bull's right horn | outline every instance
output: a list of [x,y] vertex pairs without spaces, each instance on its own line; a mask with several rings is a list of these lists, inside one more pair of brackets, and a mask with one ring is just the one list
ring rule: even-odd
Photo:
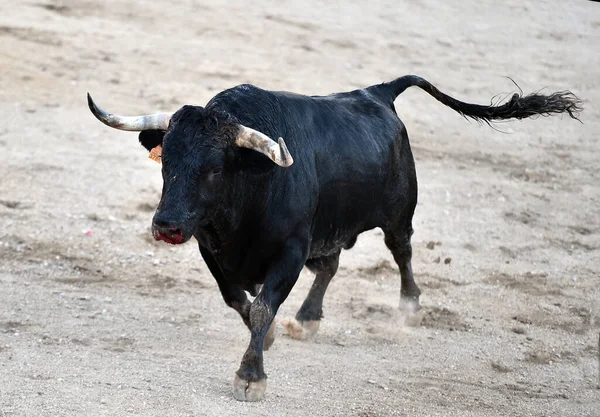
[[108,126],[118,129],[128,131],[160,130],[165,131],[168,129],[169,123],[173,113],[161,113],[139,116],[128,116],[130,117],[115,115],[107,112],[103,110],[95,104],[89,93],[87,95],[88,105],[91,111],[97,119]]
[[282,167],[288,167],[292,165],[294,161],[282,137],[276,142],[263,133],[242,125],[241,125],[235,142],[237,146],[254,150],[261,153],[270,158],[273,162]]

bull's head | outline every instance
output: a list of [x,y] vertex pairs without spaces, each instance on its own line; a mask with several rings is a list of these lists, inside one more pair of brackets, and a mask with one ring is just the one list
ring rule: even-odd
[[151,156],[162,164],[163,187],[161,199],[153,219],[152,228],[154,238],[174,244],[183,243],[190,239],[198,225],[209,220],[220,202],[224,191],[223,187],[231,174],[231,167],[235,160],[235,148],[245,148],[260,152],[282,167],[289,167],[293,160],[282,138],[276,142],[264,134],[235,122],[231,116],[225,113],[214,111],[208,111],[201,107],[185,106],[176,112],[130,117],[117,116],[106,112],[97,106],[88,94],[88,104],[92,112],[101,122],[116,129],[140,132],[139,137],[140,143],[151,152]]

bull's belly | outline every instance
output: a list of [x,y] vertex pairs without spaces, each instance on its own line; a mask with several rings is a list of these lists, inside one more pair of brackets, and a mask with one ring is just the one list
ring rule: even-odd
[[328,187],[323,187],[319,196],[319,202],[313,219],[311,247],[309,258],[315,258],[330,255],[341,249],[348,249],[353,246],[359,234],[377,227],[382,227],[386,220],[384,208],[387,196],[396,194],[381,185],[385,181],[374,176],[369,176],[360,183],[339,181],[334,183],[330,183]]
[[342,249],[349,249],[353,247],[359,234],[365,231],[375,228],[376,226],[369,227],[353,228],[342,231],[338,230],[330,234],[319,236],[314,236],[312,241],[309,255],[309,259],[313,259],[332,255]]

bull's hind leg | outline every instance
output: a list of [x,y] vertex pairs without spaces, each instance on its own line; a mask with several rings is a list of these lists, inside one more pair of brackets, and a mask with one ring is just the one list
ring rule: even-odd
[[384,230],[385,236],[385,243],[392,253],[395,261],[398,265],[401,277],[401,284],[400,307],[410,313],[414,313],[420,309],[419,301],[420,291],[414,280],[411,263],[412,253],[412,249],[410,240],[413,231],[410,220],[407,225],[391,230]]
[[306,265],[312,272],[316,273],[316,277],[308,295],[296,315],[295,319],[286,319],[282,320],[282,324],[287,334],[294,339],[305,340],[314,336],[318,331],[323,313],[322,309],[324,296],[327,288],[331,280],[337,271],[339,263],[340,250],[333,255],[307,260]]

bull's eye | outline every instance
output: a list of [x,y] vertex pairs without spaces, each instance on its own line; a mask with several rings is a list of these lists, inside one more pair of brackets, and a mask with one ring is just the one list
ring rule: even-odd
[[215,169],[211,171],[210,171],[208,175],[208,179],[209,181],[213,181],[217,179],[221,176],[222,172],[222,170],[220,169]]

